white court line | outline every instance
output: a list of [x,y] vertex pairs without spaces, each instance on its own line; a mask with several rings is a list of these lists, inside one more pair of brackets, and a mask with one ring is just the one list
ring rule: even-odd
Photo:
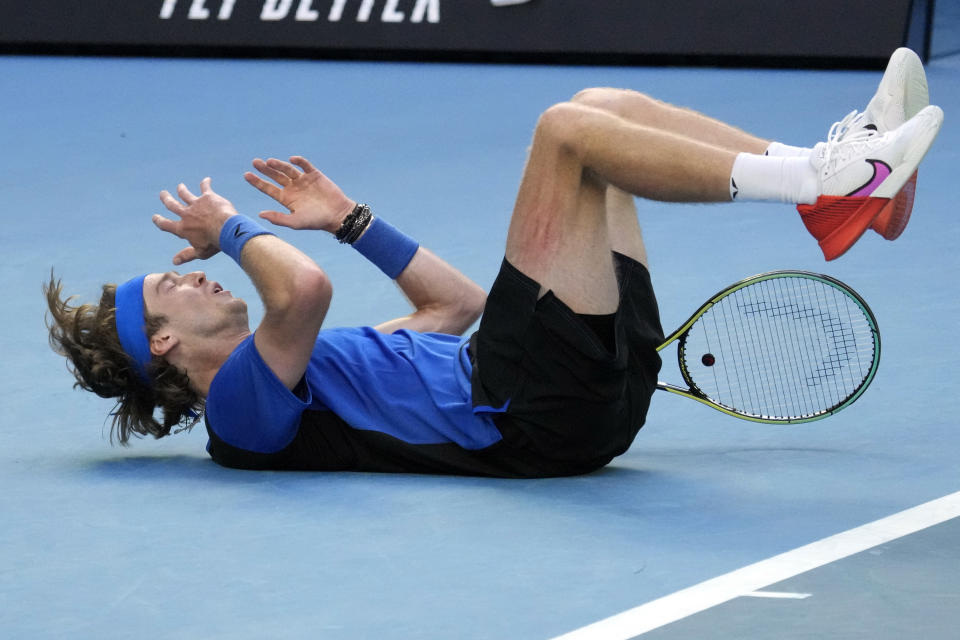
[[553,640],[626,640],[736,598],[753,592],[791,577],[960,516],[960,491],[847,531],[820,540],[698,584],[557,637]]
[[742,594],[745,597],[771,598],[774,599],[804,599],[808,598],[813,594],[806,593],[784,592],[760,591],[755,591],[750,593]]

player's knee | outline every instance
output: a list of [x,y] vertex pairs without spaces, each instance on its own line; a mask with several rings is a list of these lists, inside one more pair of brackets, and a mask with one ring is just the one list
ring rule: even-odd
[[581,90],[571,98],[571,102],[605,110],[610,111],[615,109],[617,105],[618,91],[614,89],[602,87],[592,87]]
[[571,98],[572,102],[599,109],[621,116],[628,116],[632,120],[642,120],[656,111],[663,108],[664,103],[640,92],[604,87],[585,88]]
[[548,144],[566,148],[574,148],[584,123],[584,106],[570,102],[565,102],[553,105],[541,114],[537,124],[535,136],[535,144]]

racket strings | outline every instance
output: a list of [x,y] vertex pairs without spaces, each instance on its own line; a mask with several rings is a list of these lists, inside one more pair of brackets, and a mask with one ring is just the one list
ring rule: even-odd
[[[829,411],[849,398],[869,376],[874,362],[874,327],[860,306],[844,292],[821,280],[795,276],[771,278],[753,283],[721,298],[691,328],[684,346],[684,362],[690,382],[706,395],[720,404],[750,415],[775,418],[802,418]],[[705,353],[713,356],[711,365],[706,364]]]

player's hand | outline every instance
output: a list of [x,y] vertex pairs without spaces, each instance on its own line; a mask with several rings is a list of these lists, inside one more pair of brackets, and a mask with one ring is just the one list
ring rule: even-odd
[[159,229],[173,234],[189,242],[190,246],[177,253],[172,262],[177,265],[196,259],[206,259],[219,252],[219,237],[222,226],[227,219],[237,213],[231,202],[211,189],[211,180],[208,176],[201,183],[201,196],[196,196],[182,183],[176,188],[180,201],[164,189],[160,194],[160,199],[169,211],[179,216],[180,220],[170,220],[159,214],[153,216],[153,222]]
[[273,158],[266,161],[258,158],[253,161],[254,168],[277,184],[270,182],[251,172],[244,173],[244,177],[251,185],[272,198],[288,209],[289,213],[267,210],[260,213],[260,217],[274,224],[295,229],[325,230],[334,234],[340,227],[343,220],[357,204],[345,195],[338,186],[303,157],[292,156],[289,163]]

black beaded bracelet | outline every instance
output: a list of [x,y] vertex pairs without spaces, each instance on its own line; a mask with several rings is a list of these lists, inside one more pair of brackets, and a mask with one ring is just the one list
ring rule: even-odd
[[367,204],[358,203],[350,214],[345,217],[340,227],[335,234],[335,238],[342,244],[353,244],[362,234],[366,229],[372,218],[372,214],[370,208]]

